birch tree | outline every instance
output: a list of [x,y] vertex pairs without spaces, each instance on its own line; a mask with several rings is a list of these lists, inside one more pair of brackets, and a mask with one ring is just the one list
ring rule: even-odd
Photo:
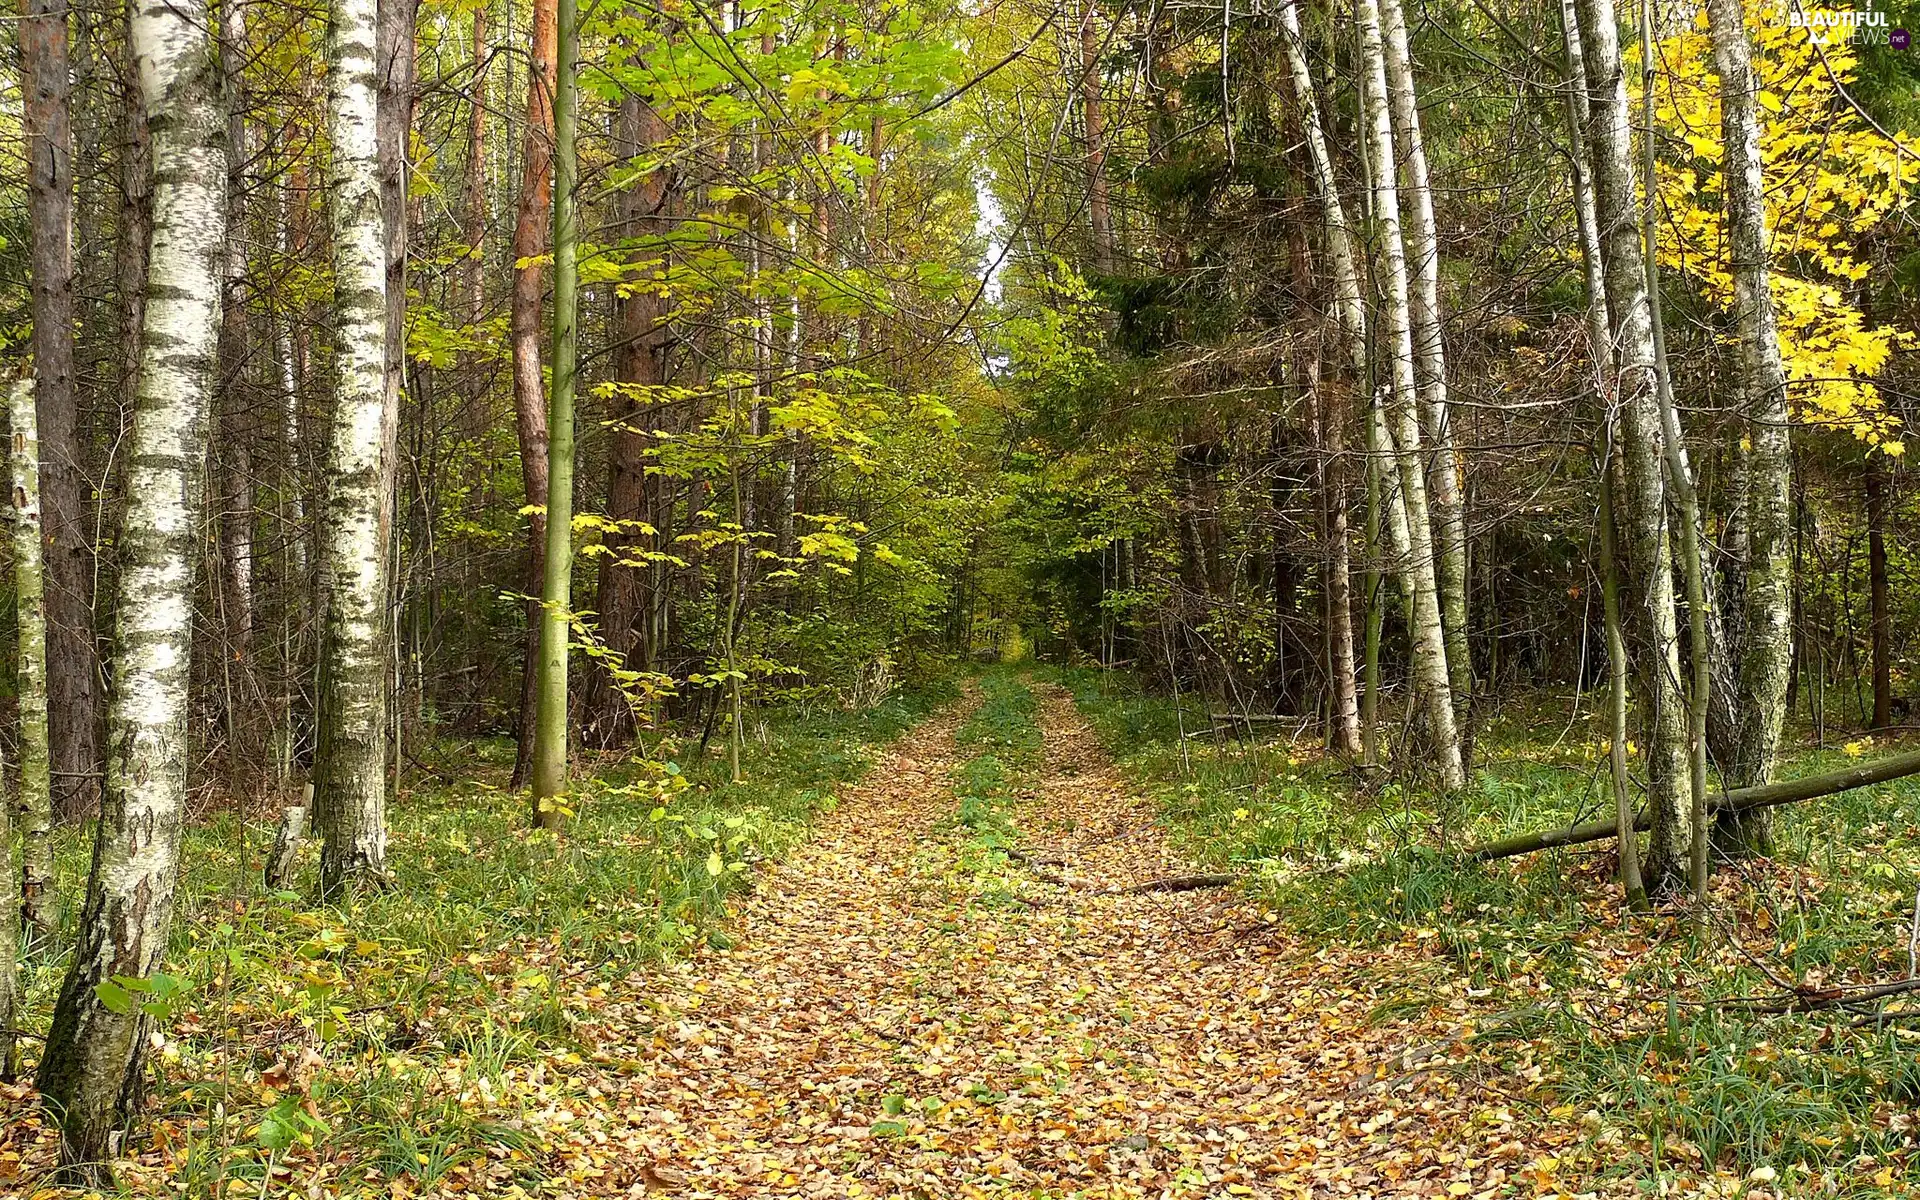
[[1390,365],[1384,432],[1397,476],[1400,515],[1407,533],[1404,546],[1394,546],[1408,609],[1415,687],[1444,788],[1458,788],[1465,780],[1456,723],[1444,623],[1436,584],[1434,544],[1421,451],[1422,439],[1416,407],[1415,352],[1409,313],[1409,284],[1395,167],[1395,148],[1379,10],[1374,0],[1361,0],[1357,7],[1364,63],[1362,91],[1375,220],[1380,242],[1384,322],[1383,339]]
[[1467,537],[1462,489],[1451,424],[1439,291],[1439,250],[1431,183],[1401,0],[1379,0],[1384,26],[1384,50],[1396,142],[1404,175],[1405,236],[1411,277],[1409,312],[1422,431],[1429,450],[1427,471],[1436,546],[1436,579],[1446,639],[1449,675],[1457,713],[1465,715],[1473,694],[1473,670],[1468,638]]
[[385,462],[394,416],[388,384],[388,282],[377,133],[376,0],[336,0],[328,34],[328,102],[330,219],[334,249],[336,366],[322,526],[321,571],[326,603],[322,636],[315,785],[316,821],[322,835],[321,890],[325,896],[358,882],[378,883],[385,877],[387,574],[388,503]]
[[76,943],[39,1069],[37,1084],[61,1127],[63,1167],[74,1182],[103,1187],[112,1182],[107,1164],[138,1088],[150,1019],[128,992],[154,976],[166,946],[177,878],[187,772],[192,593],[210,404],[216,366],[225,224],[225,121],[218,102],[221,74],[207,9],[199,0],[142,0],[131,10],[130,39],[152,137],[155,178],[149,297],[142,337],[142,362],[127,455],[127,508],[120,543],[116,688],[109,710],[110,757],[87,894]]
[[1627,753],[1630,668],[1621,612],[1613,479],[1616,469],[1613,396],[1614,362],[1609,311],[1587,133],[1591,117],[1586,64],[1573,0],[1561,0],[1560,12],[1567,63],[1566,97],[1574,210],[1587,293],[1585,308],[1589,357],[1593,367],[1592,390],[1602,432],[1603,451],[1599,465],[1599,543],[1604,632],[1609,670],[1609,719],[1608,766],[1614,799],[1619,855],[1619,876],[1630,907],[1645,908],[1646,892],[1640,868],[1634,805]]
[[1679,645],[1663,473],[1664,439],[1657,402],[1652,314],[1642,247],[1629,106],[1613,0],[1577,0],[1579,35],[1583,49],[1591,124],[1588,137],[1610,323],[1611,391],[1619,408],[1628,523],[1623,549],[1630,555],[1629,589],[1623,609],[1634,618],[1641,686],[1651,831],[1644,875],[1650,891],[1661,890],[1684,875],[1691,848],[1685,706],[1680,684]]
[[[1707,7],[1716,69],[1721,81],[1724,198],[1734,284],[1742,410],[1739,427],[1752,448],[1748,453],[1745,612],[1736,704],[1738,733],[1725,784],[1738,788],[1768,781],[1779,747],[1791,668],[1790,451],[1786,385],[1770,279],[1769,231],[1765,206],[1758,89],[1740,0],[1710,0]],[[1716,833],[1728,848],[1766,849],[1771,811],[1762,809],[1743,814],[1721,814]]]
[[[1302,45],[1296,2],[1289,0],[1281,6],[1280,18],[1288,70],[1300,130],[1306,149],[1311,189],[1321,209],[1325,251],[1333,276],[1334,312],[1357,386],[1367,378],[1369,357],[1365,313],[1345,207],[1339,195],[1312,80]],[[1329,536],[1331,555],[1329,613],[1334,649],[1336,739],[1350,753],[1362,752],[1362,724],[1354,682],[1354,657],[1342,446],[1344,417],[1323,404],[1318,411],[1323,427],[1320,441],[1327,455],[1326,485],[1335,493],[1330,505]]]
[[12,389],[10,410],[15,604],[18,646],[16,673],[19,711],[18,770],[22,852],[19,898],[26,923],[41,936],[51,936],[59,925],[59,900],[54,876],[50,837],[53,818],[48,711],[47,648],[39,477],[39,445],[32,383],[22,380]]

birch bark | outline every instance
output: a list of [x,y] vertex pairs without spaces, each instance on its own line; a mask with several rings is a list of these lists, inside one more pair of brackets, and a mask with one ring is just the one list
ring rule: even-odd
[[1664,440],[1657,403],[1651,307],[1642,248],[1630,114],[1613,0],[1576,0],[1592,124],[1588,143],[1592,161],[1598,230],[1602,231],[1613,379],[1609,390],[1617,397],[1627,496],[1629,585],[1624,609],[1632,619],[1641,671],[1651,833],[1644,873],[1650,891],[1661,890],[1683,875],[1690,856],[1686,714],[1680,684],[1679,646],[1663,472]]
[[1405,177],[1406,216],[1405,235],[1411,280],[1409,311],[1422,432],[1427,446],[1427,469],[1436,547],[1436,579],[1445,631],[1449,675],[1457,713],[1464,719],[1472,699],[1474,680],[1468,633],[1468,554],[1464,500],[1451,423],[1440,304],[1438,235],[1405,21],[1400,0],[1379,0],[1384,26],[1384,47],[1395,134]]
[[1587,291],[1586,315],[1593,388],[1604,448],[1599,465],[1600,568],[1604,627],[1609,669],[1609,774],[1615,801],[1620,879],[1630,907],[1637,910],[1646,908],[1646,892],[1641,870],[1627,751],[1630,672],[1620,601],[1620,579],[1613,480],[1616,469],[1614,393],[1615,365],[1587,133],[1591,117],[1584,52],[1573,0],[1561,0],[1561,19],[1567,58],[1567,98],[1574,206]]
[[18,637],[16,672],[19,713],[18,770],[22,852],[20,900],[25,921],[41,936],[52,936],[59,924],[59,898],[54,877],[50,837],[53,818],[48,708],[47,633],[44,597],[37,420],[32,383],[16,383],[11,396],[11,453],[15,602]]
[[138,1090],[148,1019],[136,1005],[108,1003],[98,985],[122,978],[151,979],[165,950],[178,871],[182,811],[186,786],[187,715],[193,571],[217,348],[225,222],[225,124],[219,103],[221,72],[207,9],[199,0],[140,0],[131,13],[130,38],[150,127],[155,170],[153,238],[140,379],[128,449],[128,506],[120,548],[117,685],[109,710],[110,758],[90,880],[72,961],[57,1006],[36,1083],[62,1126],[62,1160],[69,1179],[94,1186],[110,1183],[109,1161]]
[[377,129],[376,0],[335,0],[328,36],[328,97],[330,222],[335,255],[336,364],[319,567],[327,600],[322,635],[316,765],[316,822],[322,835],[321,892],[327,896],[360,882],[379,883],[385,876],[387,574],[386,447],[392,417],[387,375],[388,285]]
[[[1721,88],[1725,153],[1722,168],[1746,407],[1743,423],[1751,448],[1747,458],[1747,545],[1742,644],[1736,703],[1738,733],[1727,786],[1740,787],[1768,782],[1777,756],[1791,671],[1790,494],[1791,453],[1785,381],[1769,275],[1769,231],[1766,220],[1757,87],[1740,0],[1708,0],[1710,31]],[[1722,814],[1716,821],[1716,837],[1726,849],[1765,850],[1771,830],[1768,809],[1746,814]]]
[[1379,9],[1375,0],[1358,0],[1357,13],[1361,27],[1366,138],[1371,162],[1374,215],[1381,239],[1386,350],[1391,364],[1391,381],[1386,390],[1386,429],[1397,475],[1406,537],[1404,548],[1394,547],[1409,611],[1413,674],[1419,704],[1431,740],[1442,786],[1455,789],[1466,782],[1456,723],[1445,630],[1436,581],[1434,543],[1422,458],[1422,442],[1416,406],[1415,353],[1409,314],[1409,285],[1395,166],[1394,140]]
[[[1301,134],[1306,146],[1312,190],[1321,208],[1325,249],[1333,277],[1334,310],[1353,373],[1353,388],[1364,389],[1369,373],[1366,316],[1354,258],[1350,228],[1337,185],[1302,41],[1295,0],[1287,0],[1279,10],[1287,63]],[[1336,665],[1336,733],[1341,744],[1351,752],[1367,754],[1373,722],[1362,713],[1354,684],[1354,644],[1351,619],[1351,566],[1349,557],[1343,449],[1345,416],[1329,399],[1322,409],[1322,444],[1326,453],[1326,484],[1334,493],[1329,503],[1329,540],[1332,557],[1329,604],[1336,657],[1344,645],[1344,672]],[[1378,641],[1369,633],[1367,655],[1370,705]],[[1370,612],[1373,589],[1370,574],[1365,588]],[[1377,496],[1369,463],[1369,496]]]

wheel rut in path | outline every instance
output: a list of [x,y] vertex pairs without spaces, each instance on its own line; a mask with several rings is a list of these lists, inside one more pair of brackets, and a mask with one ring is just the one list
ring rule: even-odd
[[1420,1022],[1373,1022],[1368,957],[1293,946],[1230,890],[1111,895],[1106,892],[1189,870],[1154,823],[1151,805],[1128,790],[1063,691],[1039,688],[1044,757],[1014,812],[1026,865],[989,851],[954,821],[957,706],[901,740],[822,822],[817,838],[765,875],[739,906],[735,943],[657,975],[647,994],[600,1026],[627,1044],[600,1048],[622,1067],[598,1085],[609,1093],[604,1132],[622,1164],[601,1181],[615,1191],[665,1185],[684,1196],[1120,1197],[1496,1195],[1533,1156],[1485,1085],[1466,1086],[1409,1050],[1435,1033]]

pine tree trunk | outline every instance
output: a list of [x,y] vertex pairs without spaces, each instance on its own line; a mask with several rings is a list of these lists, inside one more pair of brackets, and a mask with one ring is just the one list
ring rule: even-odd
[[[609,554],[601,560],[596,606],[603,640],[627,669],[653,670],[656,649],[649,635],[653,565],[635,555],[659,542],[647,529],[658,525],[658,482],[647,471],[660,387],[666,380],[669,333],[664,322],[666,306],[658,292],[644,285],[615,300],[614,377],[623,387],[615,394],[608,445],[607,515],[617,526],[605,536]],[[642,246],[666,233],[674,196],[672,173],[663,167],[631,185],[617,198],[621,240]],[[616,745],[633,733],[633,716],[620,687],[605,668],[596,670],[587,689],[583,735],[603,746]],[[669,131],[648,100],[631,94],[623,99],[617,115],[615,153],[629,163],[664,142]],[[635,272],[633,283],[645,284],[658,268]],[[769,330],[763,321],[761,352]]]
[[[523,173],[511,250],[515,263],[509,316],[516,428],[519,440],[525,504],[537,510],[530,518],[527,594],[536,598],[544,589],[549,461],[549,438],[540,348],[543,272],[533,260],[545,254],[552,203],[553,98],[558,39],[555,0],[535,0],[532,10],[526,121],[523,142]],[[517,752],[510,785],[516,788],[526,783],[532,771],[543,608],[531,597],[526,604],[527,636],[517,728]]]
[[1465,783],[1443,617],[1436,583],[1434,535],[1428,504],[1416,394],[1415,352],[1409,315],[1409,286],[1396,177],[1393,133],[1378,7],[1373,0],[1360,0],[1358,7],[1365,63],[1364,92],[1376,222],[1382,242],[1385,342],[1392,366],[1386,416],[1407,540],[1396,552],[1409,610],[1415,688],[1443,788],[1456,788]]
[[1415,354],[1415,372],[1422,432],[1426,442],[1434,535],[1436,580],[1446,637],[1447,661],[1457,715],[1463,726],[1471,708],[1474,680],[1468,633],[1468,547],[1462,487],[1452,430],[1439,298],[1439,249],[1431,186],[1401,0],[1379,0],[1384,26],[1384,47],[1395,134],[1406,179],[1402,187],[1407,202],[1405,236],[1411,280],[1409,317]]
[[62,1127],[62,1158],[70,1181],[97,1187],[111,1183],[108,1165],[138,1089],[149,1021],[136,1006],[103,997],[100,985],[122,977],[151,978],[165,949],[177,875],[187,768],[187,706],[194,565],[217,348],[225,226],[225,122],[218,105],[220,75],[208,12],[197,0],[144,0],[132,12],[130,35],[151,127],[155,170],[154,223],[141,378],[128,450],[128,507],[120,547],[117,682],[108,721],[113,749],[78,938],[36,1080]]
[[[1744,426],[1750,447],[1746,462],[1746,570],[1737,705],[1739,734],[1726,787],[1745,787],[1769,782],[1778,755],[1792,661],[1790,552],[1791,454],[1786,386],[1771,290],[1757,85],[1740,0],[1709,0],[1708,8],[1716,68],[1721,80],[1725,156],[1723,170],[1746,406]],[[1716,821],[1716,840],[1725,851],[1767,851],[1771,824],[1759,810],[1747,815],[1723,814]]]
[[59,897],[54,873],[50,837],[53,818],[48,717],[47,636],[44,597],[37,421],[32,385],[25,380],[15,385],[11,398],[11,454],[15,604],[18,638],[15,685],[19,696],[18,806],[21,816],[22,867],[18,894],[26,924],[42,937],[49,937],[59,928]]
[[388,384],[388,269],[380,167],[376,0],[335,0],[328,41],[331,230],[335,254],[334,314],[336,346],[334,404],[327,465],[320,568],[326,599],[320,666],[315,822],[322,837],[321,891],[326,897],[362,883],[377,885],[385,880],[388,625],[387,621],[388,447],[394,416]]
[[1663,473],[1664,439],[1657,404],[1651,308],[1642,247],[1629,107],[1613,0],[1578,0],[1578,14],[1592,124],[1587,142],[1592,161],[1598,228],[1603,231],[1603,256],[1614,370],[1607,389],[1619,407],[1629,526],[1623,549],[1630,556],[1629,587],[1623,610],[1637,618],[1635,659],[1640,665],[1651,833],[1644,875],[1650,891],[1663,891],[1685,875],[1691,847],[1685,707],[1680,685],[1679,647]]
[[568,674],[571,633],[572,514],[574,461],[574,400],[578,323],[575,125],[576,119],[578,36],[575,0],[557,0],[557,63],[554,111],[554,277],[552,385],[549,415],[549,466],[545,566],[535,738],[532,769],[533,823],[541,829],[560,829],[568,760]]
[[74,354],[74,272],[71,238],[73,191],[68,6],[58,0],[26,0],[19,28],[26,141],[32,345],[42,455],[42,495],[49,644],[49,677],[56,811],[69,822],[91,815],[98,803],[101,760],[97,726],[100,667],[93,629],[92,532],[87,510],[88,485],[81,464]]
[[1079,32],[1082,114],[1086,144],[1085,163],[1088,191],[1088,211],[1095,269],[1104,276],[1114,271],[1114,242],[1111,225],[1109,191],[1106,175],[1106,154],[1102,72],[1099,57],[1102,39],[1099,23],[1100,12],[1097,0],[1085,0]]

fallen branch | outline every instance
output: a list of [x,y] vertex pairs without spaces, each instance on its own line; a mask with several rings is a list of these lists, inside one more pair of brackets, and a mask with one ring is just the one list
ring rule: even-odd
[[[1831,773],[1737,789],[1708,798],[1708,813],[1742,812],[1823,797],[1920,773],[1920,752],[1911,752]],[[1512,836],[1469,849],[1465,857],[1477,861],[1488,861],[1559,847],[1605,840],[1617,836],[1617,821],[1611,819],[1575,826]],[[1650,815],[1641,812],[1633,826],[1637,831],[1651,828]]]
[[1108,896],[1179,892],[1229,886],[1239,881],[1243,877],[1233,873],[1211,873],[1169,877],[1123,888],[1109,890],[1099,894]]
[[1835,1007],[1845,1007],[1920,990],[1920,979],[1911,978],[1881,984],[1850,987],[1809,988],[1804,986],[1796,987],[1789,995],[1777,998],[1713,1002],[1709,1001],[1692,1002],[1700,1006],[1716,1007],[1757,1015],[1797,1013]]

